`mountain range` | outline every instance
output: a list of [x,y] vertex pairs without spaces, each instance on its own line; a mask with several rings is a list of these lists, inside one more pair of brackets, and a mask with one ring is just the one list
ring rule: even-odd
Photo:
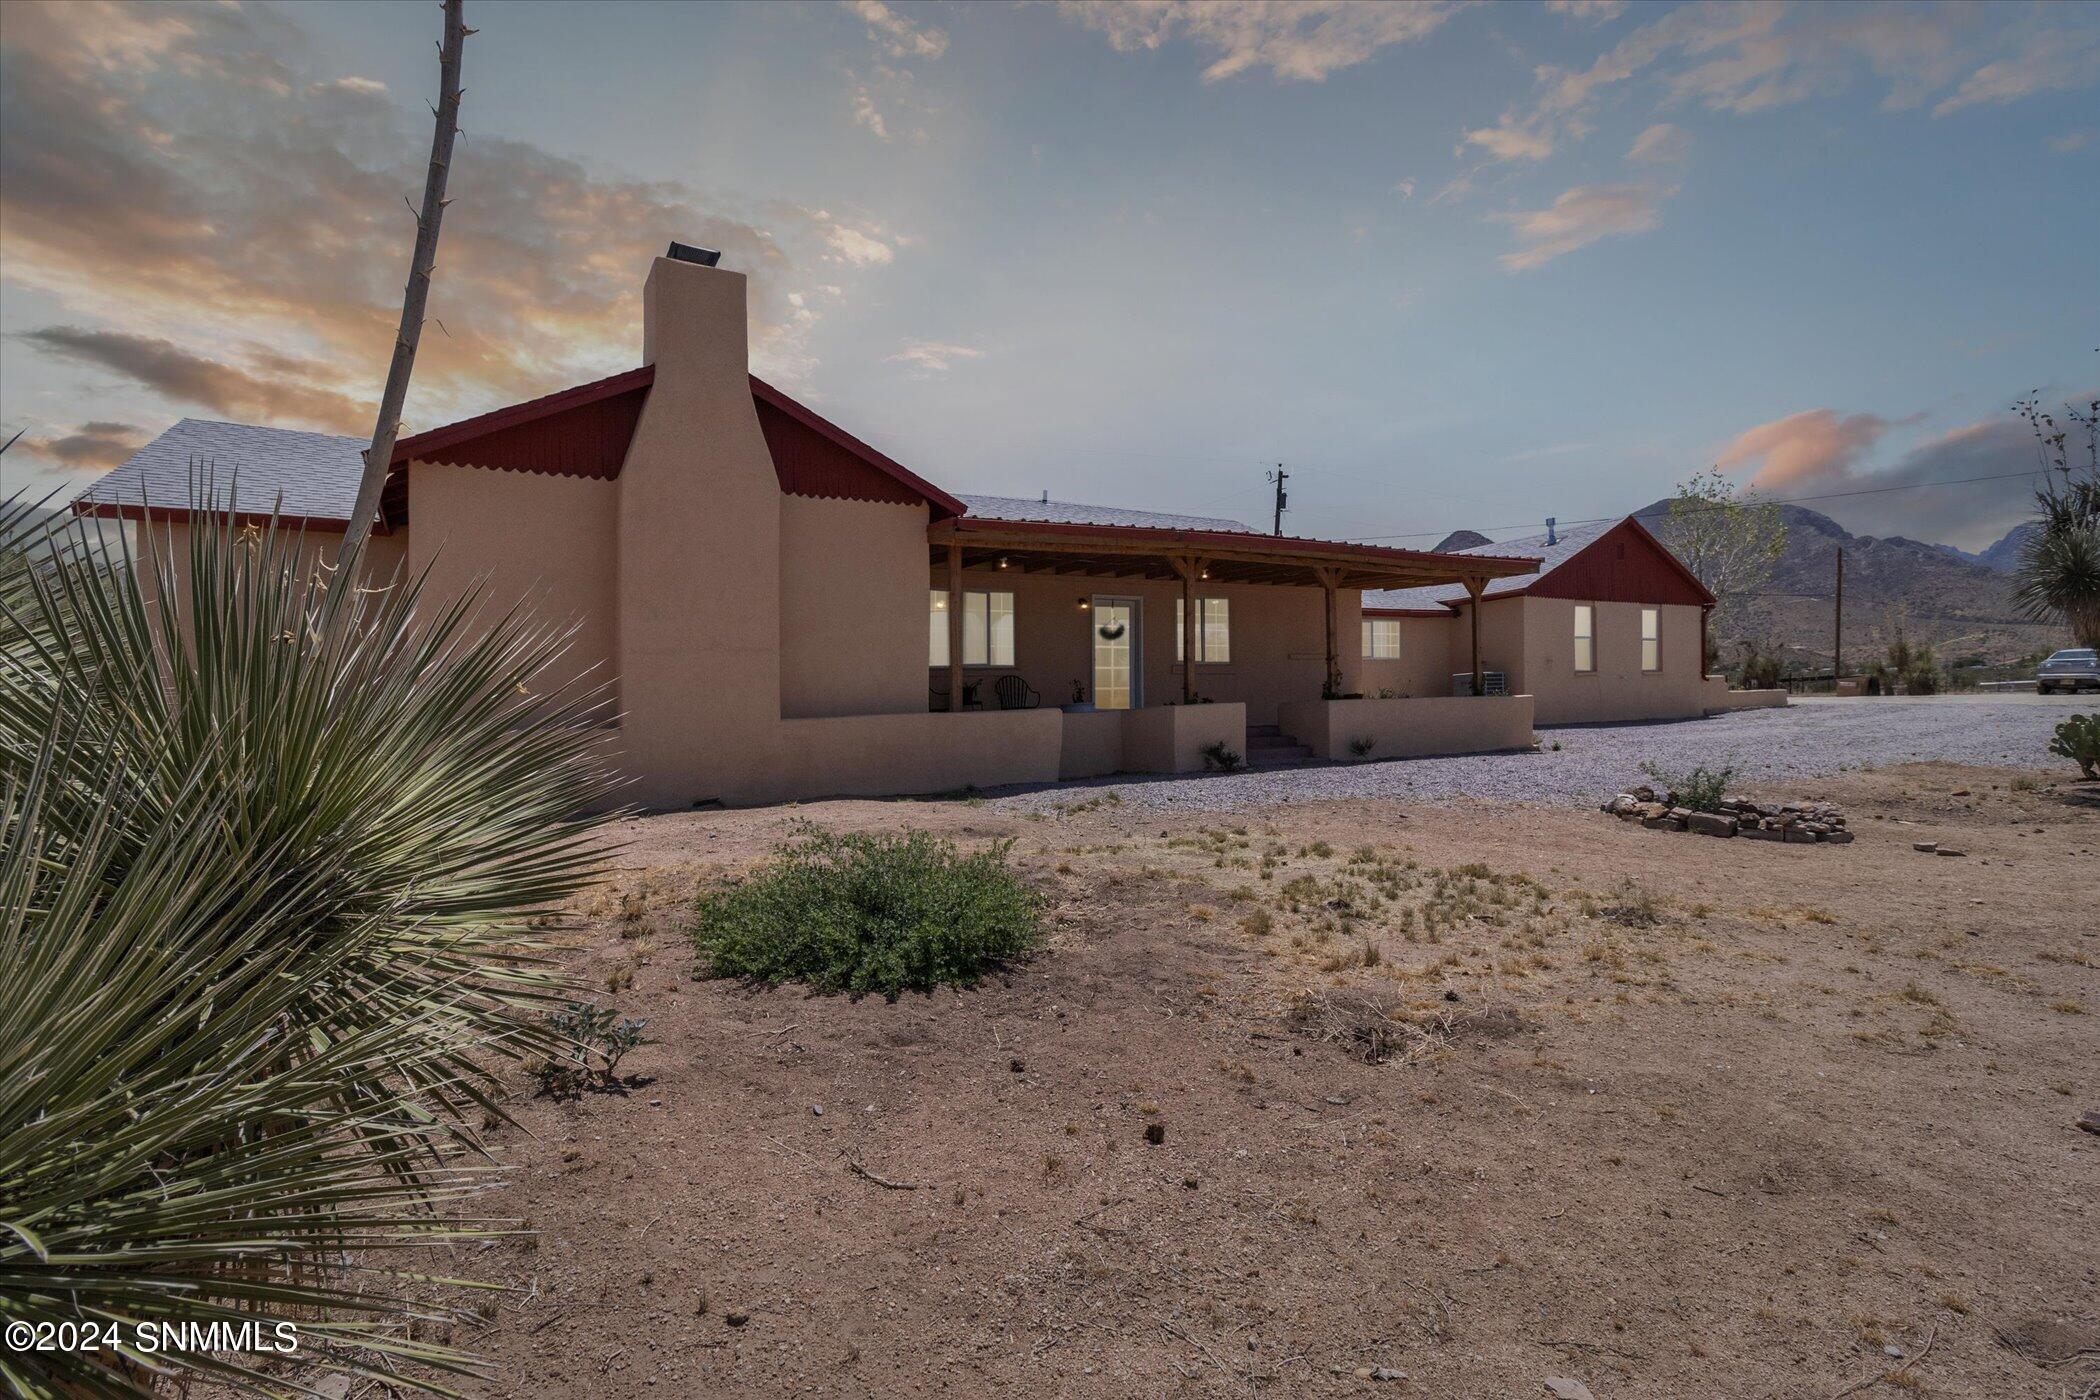
[[[1787,527],[1786,543],[1769,580],[1755,595],[1718,610],[1711,626],[1725,663],[1732,663],[1745,640],[1776,648],[1805,670],[1829,670],[1836,622],[1835,586],[1838,554],[1844,557],[1843,647],[1848,671],[1880,656],[1899,626],[1912,644],[1931,644],[1940,661],[2008,662],[2070,644],[2067,630],[2025,620],[2013,603],[2011,574],[2026,539],[2038,526],[2027,522],[1979,553],[1895,536],[1854,535],[1824,514],[1798,505],[1777,507]],[[1636,513],[1667,542],[1668,501],[1659,501]]]

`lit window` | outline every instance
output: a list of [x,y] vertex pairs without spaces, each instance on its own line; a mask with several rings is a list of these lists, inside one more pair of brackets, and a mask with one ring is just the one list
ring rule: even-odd
[[[1224,598],[1198,598],[1198,664],[1226,664],[1230,662],[1229,600]],[[1185,613],[1182,600],[1177,597],[1175,607],[1175,662],[1183,662],[1185,654]]]
[[[964,592],[963,597],[963,661],[967,666],[1010,666],[1015,664],[1014,595],[1010,592]],[[938,668],[948,666],[948,593],[940,588],[930,590],[929,635],[929,666]]]
[[1594,636],[1594,609],[1592,605],[1578,604],[1574,606],[1574,670],[1579,673],[1595,672]]
[[1657,672],[1661,671],[1660,658],[1659,609],[1643,608],[1641,614],[1641,665],[1644,672]]
[[1364,659],[1394,660],[1400,657],[1400,623],[1398,619],[1382,618],[1364,618],[1362,622],[1362,655]]

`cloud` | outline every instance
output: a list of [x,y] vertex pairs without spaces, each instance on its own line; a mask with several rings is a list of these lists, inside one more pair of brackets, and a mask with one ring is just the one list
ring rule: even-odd
[[844,7],[865,22],[870,37],[892,58],[937,60],[946,51],[948,40],[946,32],[936,26],[916,24],[881,0],[840,0]]
[[856,124],[865,127],[879,140],[888,141],[890,136],[885,120],[875,104],[869,89],[865,84],[856,86],[853,96],[853,117]]
[[1299,3],[1277,3],[1267,0],[1059,0],[1063,15],[1104,35],[1116,51],[1157,50],[1180,37],[1218,56],[1203,70],[1203,81],[1215,81],[1267,67],[1278,80],[1322,81],[1332,73],[1368,61],[1382,49],[1423,39],[1443,24],[1456,7],[1441,0],[1422,0],[1406,4],[1360,4],[1345,0],[1303,0]]
[[1992,542],[2033,513],[2032,494],[2040,480],[2034,441],[2026,425],[2009,414],[1955,427],[1908,448],[1883,466],[1866,460],[1892,430],[1916,419],[1892,421],[1870,414],[1843,415],[1827,407],[1798,413],[1749,430],[1729,444],[1716,461],[1725,472],[1754,466],[1751,485],[1779,497],[1826,497],[1808,503],[1853,530],[1884,536],[1895,534],[1974,549]]
[[2052,138],[2048,142],[2049,150],[2059,154],[2070,154],[2082,149],[2093,142],[2100,134],[2090,130],[2081,129],[2067,132]]
[[2018,23],[2005,23],[2006,8],[1791,5],[1775,0],[1723,4],[1710,2],[1677,7],[1634,29],[1584,68],[1541,67],[1534,101],[1506,112],[1497,126],[1466,132],[1462,143],[1501,161],[1531,161],[1588,131],[1609,92],[1640,77],[1652,81],[1659,107],[1696,104],[1720,113],[1749,114],[1844,92],[1866,74],[1882,83],[1886,109],[1914,109],[1945,93],[1933,111],[1941,116],[1980,103],[2007,102],[2042,92],[2082,87],[2100,79],[2100,30],[2091,7],[2058,4],[2022,11]]
[[1629,0],[1546,0],[1545,9],[1585,22],[1602,24],[1616,18],[1628,8]]
[[176,402],[199,406],[240,421],[300,421],[335,431],[351,432],[369,427],[378,396],[364,402],[314,384],[315,377],[327,373],[326,366],[264,351],[258,356],[269,377],[188,351],[169,341],[114,331],[55,326],[24,332],[20,338],[53,355],[115,373]]
[[1660,123],[1648,127],[1638,134],[1626,158],[1635,163],[1662,164],[1680,163],[1688,158],[1692,142],[1692,136],[1680,127],[1667,123]]
[[1770,493],[1789,492],[1848,475],[1852,467],[1892,426],[1887,420],[1871,414],[1838,415],[1834,410],[1824,408],[1801,412],[1751,428],[1730,442],[1716,458],[1716,465],[1725,472],[1754,465],[1750,486]]
[[1545,209],[1493,214],[1490,219],[1511,224],[1520,247],[1497,260],[1510,273],[1530,270],[1608,236],[1646,232],[1659,226],[1661,202],[1676,191],[1638,183],[1572,187]]
[[957,344],[923,340],[907,340],[899,351],[886,357],[886,362],[904,364],[911,367],[919,378],[948,371],[957,361],[981,359],[985,352],[977,348]]
[[[422,188],[429,133],[420,100],[411,113],[373,83],[309,78],[307,38],[281,12],[225,6],[145,7],[9,3],[6,42],[0,49],[0,266],[8,283],[55,298],[67,322],[36,342],[42,349],[216,413],[325,428],[367,429],[369,413],[347,409],[376,399],[394,339],[412,224],[402,198]],[[723,249],[725,265],[749,275],[754,360],[794,388],[813,368],[808,342],[817,314],[786,297],[889,262],[900,240],[857,218],[782,202],[749,207],[672,182],[621,179],[524,143],[475,134],[456,157],[425,331],[405,419],[410,432],[611,372],[637,362],[641,280],[671,238]]]
[[1404,200],[1411,200],[1416,190],[1416,181],[1412,178],[1403,178],[1395,183],[1394,190]]
[[2035,30],[2026,36],[2019,51],[1987,63],[1970,74],[1954,92],[1934,107],[1934,116],[1944,116],[1972,105],[2008,103],[2044,92],[2076,89],[2092,84],[2100,67],[2100,28]]
[[100,471],[119,465],[142,447],[150,437],[144,429],[130,424],[102,421],[90,421],[63,435],[50,437],[23,436],[16,448],[63,468]]

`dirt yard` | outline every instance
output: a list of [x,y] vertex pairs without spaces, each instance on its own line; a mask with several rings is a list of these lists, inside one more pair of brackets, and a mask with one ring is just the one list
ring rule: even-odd
[[[496,1201],[538,1235],[466,1254],[459,1267],[517,1288],[471,1345],[497,1364],[484,1393],[536,1397],[663,1395],[1549,1395],[1548,1378],[1581,1381],[1595,1396],[2100,1395],[2100,1139],[2076,1126],[2100,1101],[2100,795],[2006,770],[1915,766],[1752,793],[1843,802],[1859,838],[1851,847],[1777,845],[1648,831],[1584,809],[1367,800],[1200,814],[1140,812],[1095,792],[1057,812],[995,814],[977,803],[846,803],[629,821],[621,875],[574,941],[577,968],[654,1038],[622,1067],[653,1078],[626,1098],[521,1099],[497,1146],[516,1180]],[[680,923],[694,889],[757,861],[800,820],[844,830],[923,826],[969,844],[1012,837],[1014,860],[1054,898],[1050,947],[984,987],[886,1004],[698,981]],[[1961,858],[1914,852],[1924,839],[1959,847]]]

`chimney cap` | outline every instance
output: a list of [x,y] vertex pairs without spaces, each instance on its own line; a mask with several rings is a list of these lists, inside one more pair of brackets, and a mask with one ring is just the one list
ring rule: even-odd
[[671,259],[695,264],[707,267],[714,267],[718,265],[721,255],[721,251],[683,243],[673,240],[669,245],[666,256]]

